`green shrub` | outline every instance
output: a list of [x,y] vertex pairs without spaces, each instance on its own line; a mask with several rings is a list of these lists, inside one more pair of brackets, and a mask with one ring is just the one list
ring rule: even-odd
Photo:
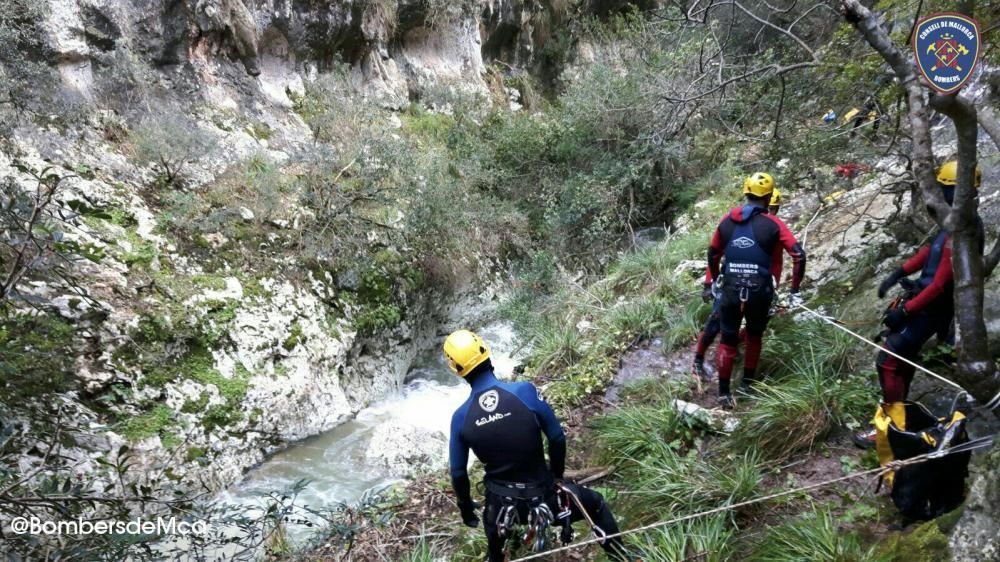
[[214,148],[215,139],[195,123],[177,110],[165,110],[147,116],[133,129],[130,138],[133,145],[133,158],[136,164],[142,166],[152,164],[160,175],[159,180],[162,187],[169,187],[183,178],[184,169],[190,161],[201,157]]
[[564,370],[574,364],[582,358],[582,339],[574,324],[566,319],[553,319],[540,326],[534,333],[533,346],[531,356],[531,362],[538,373],[557,373]]
[[75,387],[73,363],[77,352],[74,348],[75,326],[57,314],[41,312],[30,314],[16,313],[0,308],[0,379],[0,399],[14,403],[22,400],[65,391]]

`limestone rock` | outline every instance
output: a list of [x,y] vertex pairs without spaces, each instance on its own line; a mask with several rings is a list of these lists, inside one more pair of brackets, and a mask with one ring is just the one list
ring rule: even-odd
[[364,454],[367,461],[386,469],[391,473],[398,476],[407,476],[437,468],[442,468],[447,457],[447,437],[439,432],[434,432],[397,422],[390,422],[378,426],[374,431],[368,448]]
[[970,470],[972,481],[963,515],[951,535],[949,543],[954,562],[975,562],[989,560],[1000,560],[1000,446],[995,444],[989,452],[973,462]]

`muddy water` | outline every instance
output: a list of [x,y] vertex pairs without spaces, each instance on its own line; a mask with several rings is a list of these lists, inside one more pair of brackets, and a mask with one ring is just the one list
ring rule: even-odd
[[[342,502],[351,503],[358,501],[367,490],[384,486],[399,480],[402,475],[389,472],[386,468],[373,465],[366,460],[365,454],[378,427],[387,423],[401,423],[432,432],[448,434],[451,414],[468,397],[468,386],[448,369],[437,347],[420,355],[408,374],[400,391],[379,401],[358,413],[355,418],[327,432],[296,444],[275,455],[248,473],[243,481],[226,492],[222,498],[224,502],[249,506],[264,505],[266,494],[288,490],[300,480],[310,481],[298,496],[297,504],[327,510]],[[494,323],[483,328],[478,332],[491,346],[495,369],[501,377],[509,377],[518,361],[511,355],[516,351],[511,325],[504,323]],[[288,529],[291,538],[297,542],[308,535],[308,526],[295,526]]]

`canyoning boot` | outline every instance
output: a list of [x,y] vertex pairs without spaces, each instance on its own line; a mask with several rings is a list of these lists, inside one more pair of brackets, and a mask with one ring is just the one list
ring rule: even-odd
[[864,449],[874,449],[876,446],[876,438],[877,432],[875,428],[871,428],[869,429],[860,431],[852,434],[852,442],[858,447]]
[[718,395],[718,402],[719,406],[726,410],[732,410],[735,406],[735,402],[733,397],[728,393]]
[[714,378],[705,368],[704,364],[704,360],[695,359],[692,368],[692,375],[704,381],[709,382]]

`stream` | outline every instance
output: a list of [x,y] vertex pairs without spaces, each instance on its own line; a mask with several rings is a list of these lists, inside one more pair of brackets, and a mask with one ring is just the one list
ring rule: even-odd
[[[382,424],[407,425],[429,432],[440,432],[447,437],[452,413],[468,396],[468,387],[448,369],[439,347],[435,347],[419,354],[410,369],[400,391],[385,397],[359,412],[356,417],[324,433],[294,444],[269,458],[246,474],[243,480],[222,494],[219,500],[230,505],[266,506],[267,494],[291,489],[299,481],[308,479],[308,485],[300,492],[295,505],[328,510],[341,503],[351,504],[361,499],[367,490],[380,488],[401,480],[403,476],[368,460],[365,454],[377,430]],[[509,323],[497,322],[484,327],[478,332],[491,347],[494,368],[500,377],[509,378],[517,364],[513,330]],[[308,538],[311,528],[305,525],[289,525],[288,536],[294,543]]]

